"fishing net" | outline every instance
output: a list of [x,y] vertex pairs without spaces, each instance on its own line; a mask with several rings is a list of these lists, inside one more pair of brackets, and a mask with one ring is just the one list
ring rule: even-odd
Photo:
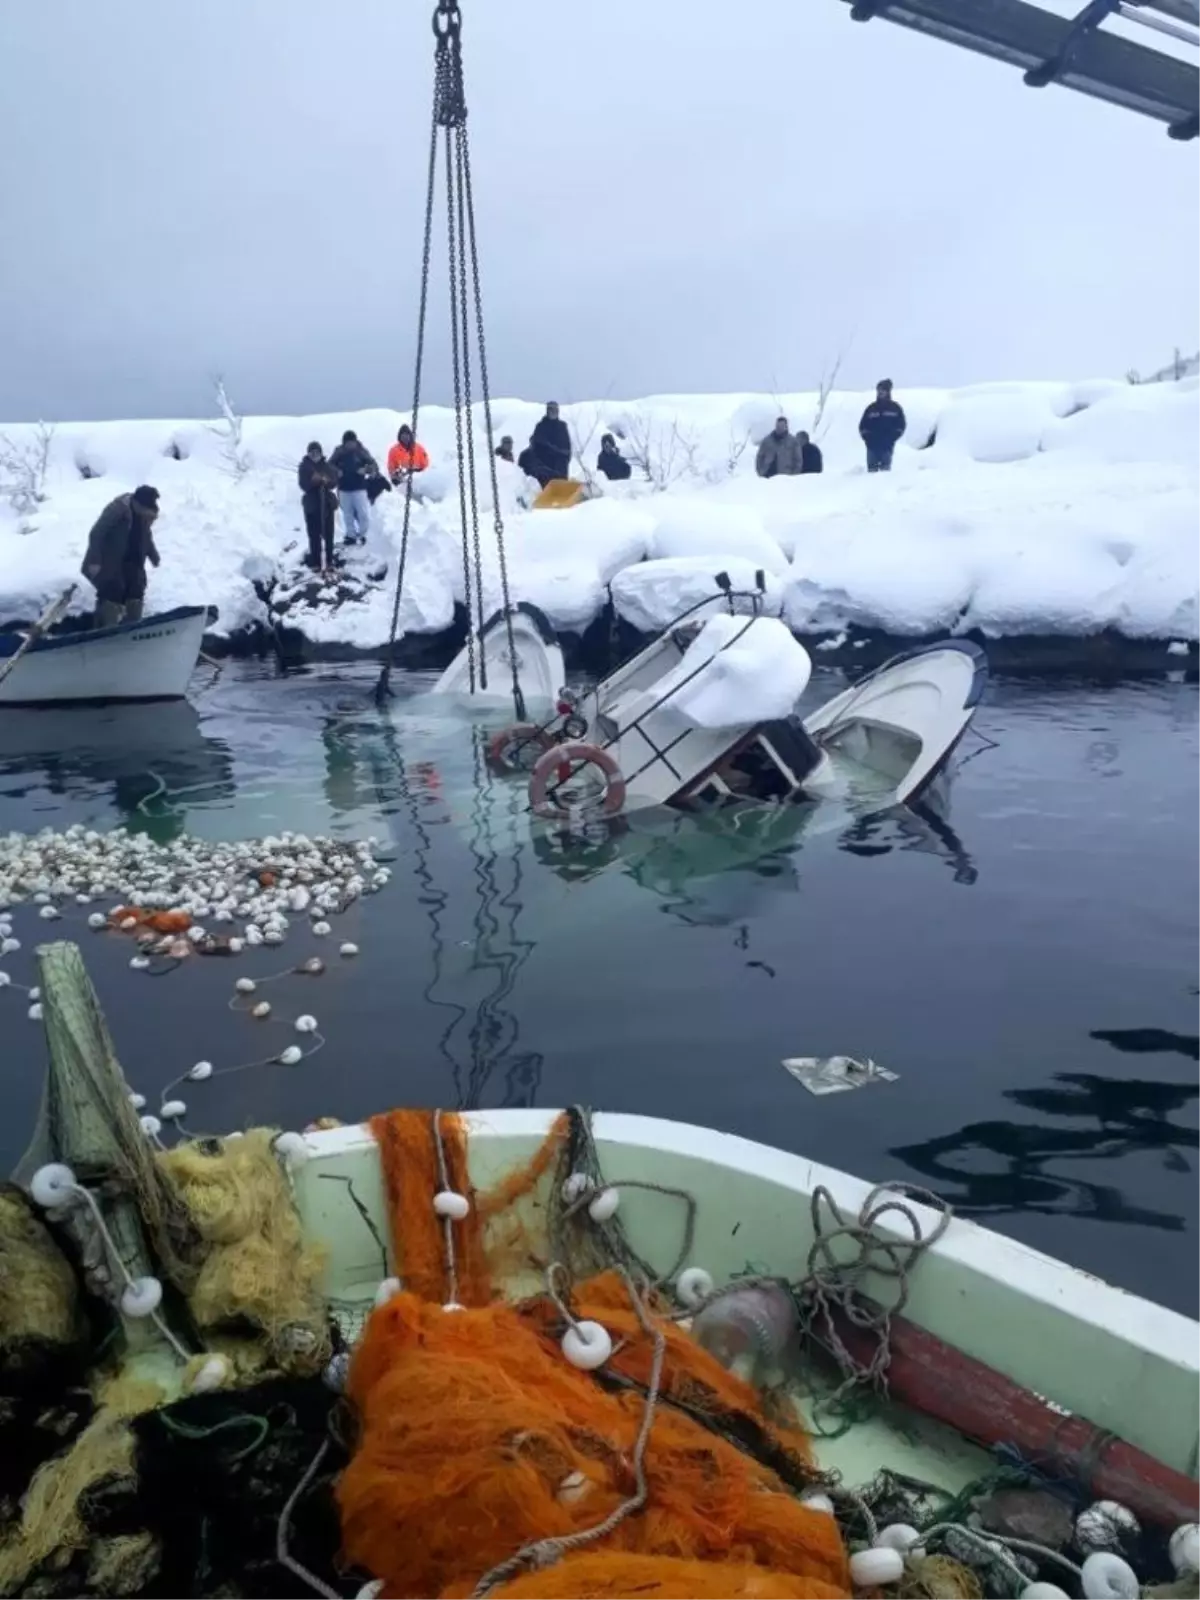
[[[407,1288],[374,1312],[352,1360],[348,1393],[359,1414],[360,1442],[338,1488],[345,1551],[396,1595],[543,1594],[839,1595],[848,1593],[847,1555],[835,1519],[802,1503],[795,1493],[819,1479],[802,1429],[769,1421],[756,1390],[726,1370],[672,1320],[614,1220],[585,1231],[558,1199],[561,1173],[590,1158],[580,1118],[561,1117],[528,1166],[491,1193],[475,1195],[468,1218],[449,1229],[431,1208],[432,1193],[449,1188],[467,1194],[465,1132],[457,1117],[398,1112],[376,1121],[393,1228],[393,1257]],[[511,1258],[523,1235],[526,1255],[539,1264],[548,1237],[572,1289],[569,1305],[558,1292],[534,1295],[516,1305],[494,1300],[491,1270]],[[599,1321],[613,1338],[613,1356],[594,1372],[567,1362],[559,1343],[569,1326]],[[610,1270],[582,1275],[604,1255]]]
[[[0,1544],[0,1594],[26,1596],[283,1596],[320,1589],[352,1595],[363,1579],[348,1575],[339,1562],[340,1535],[331,1482],[346,1460],[334,1416],[340,1399],[322,1380],[277,1378],[243,1390],[198,1395],[127,1418],[109,1406],[93,1420],[67,1456],[48,1465],[29,1488],[19,1542]],[[281,1561],[278,1542],[285,1516],[289,1557]],[[317,1582],[297,1580],[296,1563]]]
[[199,1264],[188,1293],[188,1305],[197,1326],[207,1334],[245,1335],[236,1351],[235,1366],[268,1363],[286,1372],[311,1373],[323,1367],[331,1353],[329,1321],[320,1286],[322,1254],[306,1244],[287,1180],[274,1150],[272,1130],[257,1129],[235,1139],[197,1141],[160,1154],[158,1158],[200,1243],[196,1252]]

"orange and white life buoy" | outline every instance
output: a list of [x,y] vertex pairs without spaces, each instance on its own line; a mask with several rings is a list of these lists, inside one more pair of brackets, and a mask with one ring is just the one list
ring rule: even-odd
[[503,729],[493,735],[488,744],[487,761],[490,770],[500,773],[530,772],[541,754],[549,748],[553,741],[545,729],[533,723],[519,723]]
[[[617,815],[623,808],[626,796],[626,783],[615,760],[607,750],[588,742],[577,741],[558,745],[546,751],[538,760],[530,776],[529,793],[532,811],[546,820],[566,821],[576,817],[583,811],[589,816],[608,817]],[[573,807],[557,796],[559,789],[571,777],[573,769],[586,765],[596,767],[606,780],[603,795],[580,807]]]

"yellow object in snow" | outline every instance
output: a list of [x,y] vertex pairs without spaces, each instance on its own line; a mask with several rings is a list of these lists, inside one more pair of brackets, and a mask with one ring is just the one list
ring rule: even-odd
[[551,480],[541,491],[533,503],[532,509],[561,509],[573,506],[581,502],[585,497],[585,484],[576,480]]

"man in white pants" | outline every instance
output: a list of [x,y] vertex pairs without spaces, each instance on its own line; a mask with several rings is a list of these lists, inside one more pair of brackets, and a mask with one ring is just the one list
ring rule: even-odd
[[339,502],[343,515],[346,545],[365,544],[370,528],[370,504],[367,488],[367,481],[378,473],[378,465],[351,429],[343,434],[342,444],[331,454],[330,463],[338,472]]

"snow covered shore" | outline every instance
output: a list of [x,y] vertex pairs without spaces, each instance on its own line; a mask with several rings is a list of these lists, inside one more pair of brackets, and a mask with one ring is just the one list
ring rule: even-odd
[[[526,511],[530,482],[514,467],[498,462],[512,593],[539,605],[562,631],[582,631],[612,597],[619,616],[640,629],[658,628],[704,591],[720,568],[746,586],[763,569],[770,606],[806,635],[856,625],[905,636],[976,630],[988,637],[1093,635],[1111,629],[1133,640],[1198,638],[1197,526],[1200,521],[1200,380],[1137,386],[1118,381],[982,385],[955,391],[896,389],[909,421],[891,476],[866,474],[856,423],[868,395],[835,391],[818,423],[815,394],[682,396],[562,405],[590,478],[602,431],[616,431],[635,466],[633,478],[568,511]],[[204,601],[221,609],[216,632],[230,636],[266,618],[251,577],[297,567],[304,541],[295,466],[311,438],[331,449],[350,426],[382,462],[403,414],[377,410],[300,418],[247,418],[237,439],[226,423],[158,421],[59,425],[48,440],[33,425],[0,426],[0,543],[0,624],[31,617],[77,576],[90,524],[110,497],[147,481],[161,490],[160,568],[150,574],[148,610]],[[463,591],[452,412],[430,407],[419,419],[431,460],[414,524],[400,625],[408,633],[437,633],[449,626]],[[287,619],[314,643],[374,649],[387,642],[402,496],[389,493],[377,503],[363,574],[388,569],[386,580],[358,584],[359,598],[297,605]],[[825,453],[824,475],[759,481],[754,472],[755,446],[779,412],[814,435]],[[504,399],[493,406],[496,435],[511,434],[521,450],[542,406]],[[12,493],[14,454],[36,474],[43,442],[46,458],[35,505]],[[481,515],[489,606],[500,600],[491,516]],[[91,606],[91,590],[80,582],[79,608]]]

